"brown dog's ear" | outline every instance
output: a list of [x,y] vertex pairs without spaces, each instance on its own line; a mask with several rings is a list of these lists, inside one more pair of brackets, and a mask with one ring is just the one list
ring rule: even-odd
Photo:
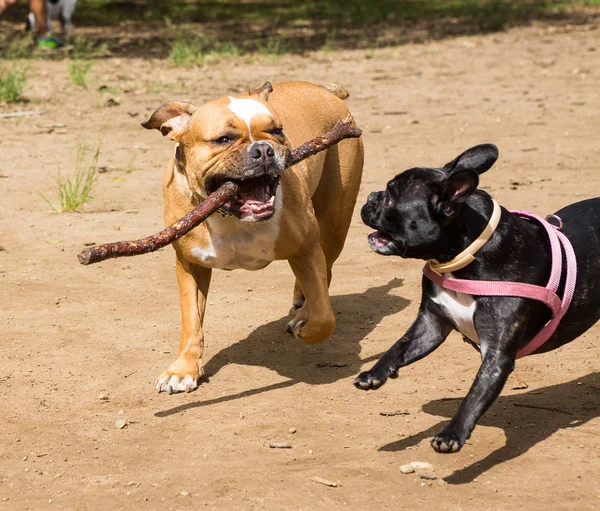
[[268,100],[269,95],[273,90],[271,83],[267,81],[259,88],[250,90],[248,95],[258,95],[259,98],[265,102],[269,101]]
[[187,132],[191,117],[197,108],[190,103],[182,102],[168,102],[158,107],[148,120],[142,123],[142,126],[147,129],[157,129],[161,132],[163,136],[168,135],[171,140],[179,141],[183,135]]

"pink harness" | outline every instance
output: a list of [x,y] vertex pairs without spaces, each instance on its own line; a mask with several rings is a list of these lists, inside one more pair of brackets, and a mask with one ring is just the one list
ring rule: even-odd
[[[555,331],[570,305],[576,284],[577,270],[576,258],[570,241],[559,229],[537,215],[524,211],[510,211],[514,214],[537,221],[545,228],[549,238],[551,250],[551,272],[549,281],[545,287],[526,283],[493,281],[481,281],[457,279],[444,276],[431,269],[428,262],[423,269],[423,274],[437,285],[447,290],[479,296],[511,296],[531,299],[540,301],[549,307],[552,313],[552,317],[529,343],[517,353],[516,359],[530,354],[535,351],[547,341]],[[562,302],[556,293],[560,283],[562,272],[562,264],[561,243],[566,255],[566,282]]]

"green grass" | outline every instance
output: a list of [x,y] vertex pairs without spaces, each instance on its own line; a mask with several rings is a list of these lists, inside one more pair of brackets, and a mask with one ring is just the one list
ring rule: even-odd
[[260,39],[256,41],[256,50],[258,54],[271,57],[277,57],[289,53],[293,50],[292,42],[284,40],[279,37],[270,37],[265,39]]
[[92,38],[81,36],[76,36],[73,42],[73,47],[70,51],[73,59],[78,60],[83,60],[100,57],[108,53],[108,43]]
[[77,210],[92,198],[92,190],[94,186],[94,180],[97,172],[98,160],[100,153],[100,144],[94,150],[82,142],[78,142],[74,176],[71,178],[63,178],[59,169],[57,182],[58,204],[54,204],[42,195],[42,198],[58,213],[78,211]]
[[33,46],[31,37],[28,35],[24,35],[20,33],[9,36],[9,33],[0,33],[0,58],[5,59],[19,59],[27,57],[31,55]]
[[72,83],[78,86],[83,87],[87,87],[87,76],[92,66],[92,63],[88,61],[78,60],[71,60],[67,62],[67,67]]
[[22,94],[27,78],[27,71],[25,68],[21,68],[14,65],[9,69],[0,69],[0,102],[13,103],[18,101],[22,98]]
[[204,64],[216,63],[225,58],[229,58],[239,56],[242,52],[240,48],[235,44],[229,41],[224,42],[217,39],[213,36],[190,36],[186,37],[181,37],[174,42],[168,57],[172,64],[177,67],[193,64],[201,65]]
[[[371,48],[500,30],[529,23],[534,20],[570,22],[570,9],[600,5],[600,0],[347,0],[177,0],[162,1],[137,0],[86,0],[77,7],[77,26],[106,27],[105,31],[97,31],[97,39],[77,37],[73,49],[42,53],[32,48],[31,38],[14,29],[4,36],[0,31],[0,58],[63,58],[67,55],[74,59],[87,60],[107,55],[161,58],[167,57],[176,66],[207,64],[244,54],[274,57],[287,53],[320,50],[324,52],[349,48]],[[2,15],[8,22],[21,23],[29,9],[28,2],[18,2]],[[593,13],[588,19],[594,24]],[[112,31],[109,27],[120,27]],[[146,36],[138,39],[137,34]]]

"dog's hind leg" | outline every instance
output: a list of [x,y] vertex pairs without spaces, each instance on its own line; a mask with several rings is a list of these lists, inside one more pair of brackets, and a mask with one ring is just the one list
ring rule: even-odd
[[441,453],[453,453],[459,451],[470,436],[478,420],[499,395],[508,377],[514,368],[514,357],[499,349],[493,351],[489,350],[485,356],[470,391],[462,402],[456,414],[438,435],[432,439],[431,444],[434,450]]
[[320,243],[326,259],[328,286],[332,276],[332,266],[339,256],[344,246],[352,218],[361,181],[364,157],[362,139],[348,139],[327,150],[321,180],[312,198],[315,214],[320,228]]
[[169,393],[193,390],[197,388],[199,379],[203,373],[202,360],[204,341],[202,326],[206,302],[211,276],[212,269],[186,263],[177,257],[176,262],[176,271],[180,294],[180,299],[182,326],[180,346],[178,357],[158,379],[156,383],[156,389],[160,392],[165,391]]
[[[320,242],[326,261],[327,281],[328,287],[332,277],[332,267],[343,249],[351,221],[361,180],[364,160],[362,139],[347,139],[328,149],[325,158],[320,182],[312,197],[312,201],[320,232]],[[293,297],[293,309],[301,308],[305,299],[303,291],[300,285],[296,279]]]

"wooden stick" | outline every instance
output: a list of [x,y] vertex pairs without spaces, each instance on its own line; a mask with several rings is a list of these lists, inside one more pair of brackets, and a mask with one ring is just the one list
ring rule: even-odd
[[[87,265],[95,263],[111,258],[131,256],[152,252],[176,241],[202,222],[235,196],[239,188],[237,184],[231,182],[227,182],[222,185],[197,207],[170,226],[155,234],[138,240],[116,242],[92,247],[77,255],[80,264]],[[347,138],[357,138],[361,136],[361,129],[352,126],[353,118],[349,114],[343,121],[339,121],[328,133],[312,140],[291,151],[288,155],[285,167],[290,167],[311,156],[332,146]]]

